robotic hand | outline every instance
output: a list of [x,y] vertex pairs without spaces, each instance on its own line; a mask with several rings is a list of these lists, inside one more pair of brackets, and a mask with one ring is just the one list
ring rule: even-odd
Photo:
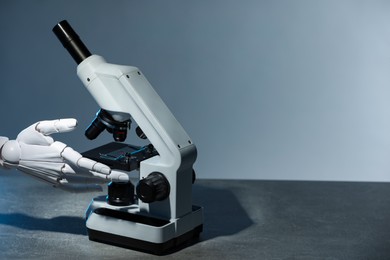
[[102,190],[98,184],[110,181],[128,181],[129,177],[126,173],[112,170],[106,165],[84,157],[70,147],[63,143],[58,141],[54,141],[50,135],[54,133],[59,133],[72,131],[77,125],[76,119],[59,119],[50,121],[41,121],[34,124],[19,133],[16,140],[10,140],[5,137],[0,137],[0,166],[7,168],[15,168],[34,177],[49,183],[56,187],[69,191],[78,192]]

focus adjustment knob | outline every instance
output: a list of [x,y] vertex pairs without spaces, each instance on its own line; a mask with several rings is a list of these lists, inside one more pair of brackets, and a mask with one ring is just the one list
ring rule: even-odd
[[169,196],[170,190],[170,186],[168,181],[162,173],[154,172],[150,174],[145,178],[140,180],[136,188],[137,195],[140,200],[146,203],[150,203],[156,201],[161,201],[165,199]]

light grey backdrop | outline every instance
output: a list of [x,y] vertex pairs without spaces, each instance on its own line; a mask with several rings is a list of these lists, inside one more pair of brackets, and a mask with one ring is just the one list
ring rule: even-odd
[[[52,27],[63,18],[68,20],[92,52],[104,56],[109,62],[136,66],[141,69],[198,146],[199,154],[196,169],[200,178],[319,180],[390,181],[390,1],[313,1],[309,0],[283,1],[78,1],[5,1],[0,1],[0,36],[1,114],[0,135],[14,137],[23,128],[37,120],[70,117],[79,119],[79,128],[75,132],[55,136],[81,152],[111,140],[108,134],[93,143],[84,138],[83,131],[99,108],[76,77],[76,64],[51,32]],[[137,142],[136,138],[131,137],[128,142]]]

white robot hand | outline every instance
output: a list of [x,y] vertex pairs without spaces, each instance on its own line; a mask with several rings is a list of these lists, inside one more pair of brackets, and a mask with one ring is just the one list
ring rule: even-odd
[[34,124],[19,133],[15,141],[0,136],[0,165],[6,168],[16,168],[25,173],[51,184],[56,187],[69,191],[79,192],[97,190],[102,190],[98,183],[103,183],[111,180],[116,181],[129,181],[129,176],[124,172],[111,170],[108,166],[86,158],[65,144],[54,140],[50,135],[54,133],[68,132],[73,130],[77,125],[76,119],[58,119],[49,121],[41,121]]

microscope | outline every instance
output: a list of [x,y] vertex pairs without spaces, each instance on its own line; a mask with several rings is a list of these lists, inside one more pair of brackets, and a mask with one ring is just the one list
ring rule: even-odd
[[[102,56],[92,55],[66,20],[58,23],[52,30],[77,63],[77,75],[101,108],[92,122],[85,132],[86,137],[91,140],[96,138],[105,130],[112,134],[115,141],[83,153],[83,156],[105,164],[114,169],[125,172],[130,176],[130,181],[112,181],[108,186],[108,195],[94,198],[86,212],[86,226],[90,240],[148,252],[159,255],[182,246],[198,237],[203,228],[203,207],[192,205],[192,186],[196,176],[193,167],[197,154],[196,146],[139,69],[135,67],[107,63]],[[140,138],[149,140],[150,144],[143,146],[124,144],[128,130],[133,120],[137,125],[135,132]]]

